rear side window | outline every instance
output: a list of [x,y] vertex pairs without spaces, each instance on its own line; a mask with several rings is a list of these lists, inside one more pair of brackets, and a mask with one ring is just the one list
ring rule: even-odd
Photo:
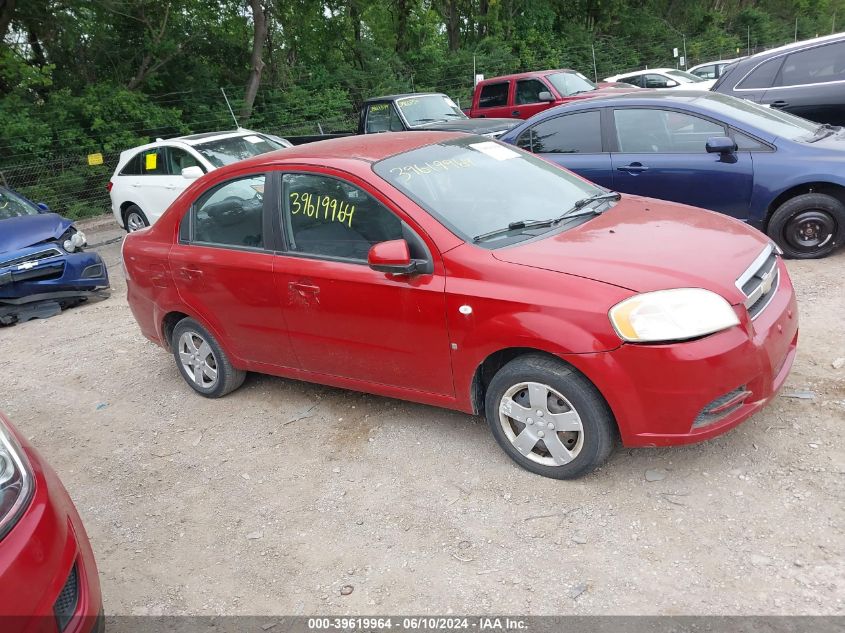
[[845,42],[838,42],[801,51],[788,55],[783,64],[777,84],[783,86],[822,83],[845,80]]
[[569,154],[584,153],[600,153],[602,149],[602,143],[600,119],[600,112],[596,110],[561,116],[544,121],[529,129],[520,136],[517,143],[519,147],[535,153],[565,153]]
[[263,248],[263,206],[265,182],[265,174],[260,174],[228,182],[207,193],[192,206],[193,241],[206,244],[225,246],[255,248]]
[[487,84],[482,89],[479,98],[479,108],[506,106],[508,101],[509,82],[501,82],[503,83]]
[[762,89],[771,87],[778,72],[783,62],[783,58],[779,57],[765,62],[758,66],[735,87],[739,89]]
[[135,154],[126,164],[121,171],[119,175],[141,175],[141,154]]
[[517,81],[515,101],[516,104],[531,104],[540,102],[539,96],[541,92],[549,92],[548,87],[538,80],[530,79]]

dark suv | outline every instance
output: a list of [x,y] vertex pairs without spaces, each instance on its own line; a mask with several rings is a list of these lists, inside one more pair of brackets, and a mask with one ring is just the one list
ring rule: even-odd
[[741,60],[727,67],[712,89],[717,92],[747,99],[821,123],[845,126],[845,32],[789,45],[763,52]]

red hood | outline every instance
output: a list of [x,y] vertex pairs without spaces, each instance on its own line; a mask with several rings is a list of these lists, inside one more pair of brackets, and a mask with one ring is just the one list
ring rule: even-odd
[[751,264],[769,242],[766,236],[741,222],[720,214],[670,202],[625,195],[613,208],[576,227],[545,238],[494,251],[493,256],[502,261],[584,277],[640,292],[682,287],[700,287],[716,292],[735,304],[745,299],[735,285],[736,280]]

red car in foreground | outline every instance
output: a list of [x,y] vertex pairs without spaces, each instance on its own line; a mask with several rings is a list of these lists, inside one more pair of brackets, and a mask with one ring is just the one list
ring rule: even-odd
[[765,235],[720,214],[636,196],[620,196],[527,153],[483,137],[445,132],[415,132],[352,137],[310,144],[257,157],[211,172],[191,185],[153,227],[127,236],[123,248],[129,303],[145,337],[172,351],[184,379],[201,395],[217,398],[240,386],[248,370],[358,390],[485,415],[498,444],[521,466],[548,477],[570,478],[594,469],[609,456],[618,434],[627,447],[690,443],[722,434],[762,408],[784,382],[795,355],[798,328],[795,295],[781,257]]
[[72,501],[55,473],[4,416],[0,413],[0,629],[5,633],[80,633],[101,632],[104,628],[101,596],[97,570],[89,541]]

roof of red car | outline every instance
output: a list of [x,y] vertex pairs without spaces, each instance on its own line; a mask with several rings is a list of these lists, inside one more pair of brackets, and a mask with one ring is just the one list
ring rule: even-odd
[[518,79],[530,77],[544,76],[551,73],[566,72],[575,73],[575,70],[566,68],[560,69],[553,69],[534,71],[498,76],[484,79],[484,82]]
[[[408,132],[393,132],[377,134],[356,135],[313,142],[260,155],[248,160],[254,164],[264,164],[282,162],[294,162],[298,160],[343,159],[356,159],[373,162],[401,153],[439,142],[463,136],[463,133],[446,131],[412,131]],[[242,166],[247,160],[237,163]]]

